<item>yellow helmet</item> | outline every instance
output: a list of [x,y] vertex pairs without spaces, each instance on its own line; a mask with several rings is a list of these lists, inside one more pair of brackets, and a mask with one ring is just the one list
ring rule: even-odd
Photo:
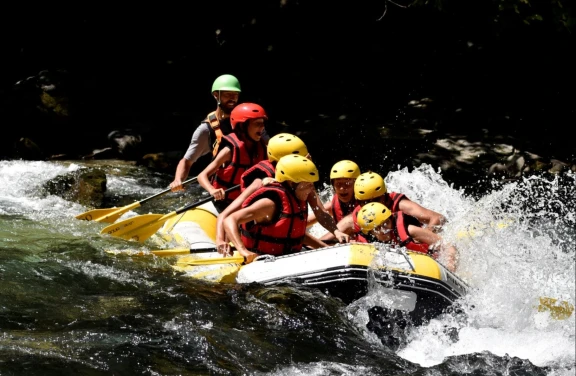
[[385,183],[383,179],[379,174],[372,172],[366,172],[359,175],[355,182],[354,187],[355,198],[359,200],[368,200],[376,198],[384,195],[387,191]]
[[278,182],[291,181],[296,183],[305,182],[315,182],[319,180],[319,174],[316,166],[312,161],[302,156],[296,155],[287,155],[280,158],[276,165],[275,178]]
[[361,208],[357,214],[357,222],[361,229],[364,234],[368,234],[372,230],[380,225],[388,219],[393,213],[384,205],[380,203],[375,202],[373,203],[369,203],[365,205]]
[[281,133],[270,138],[267,147],[268,159],[273,162],[278,160],[285,155],[299,155],[304,157],[308,154],[308,150],[305,144],[298,136],[287,133]]
[[330,179],[345,178],[356,178],[360,175],[360,171],[359,167],[355,162],[348,160],[342,160],[333,165],[330,175]]

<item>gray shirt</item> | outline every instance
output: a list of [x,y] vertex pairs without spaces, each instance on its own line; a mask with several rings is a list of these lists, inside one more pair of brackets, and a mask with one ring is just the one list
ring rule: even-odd
[[184,156],[184,158],[194,163],[197,159],[206,154],[212,152],[212,146],[210,142],[210,125],[207,123],[201,123],[196,129],[193,134],[190,144]]

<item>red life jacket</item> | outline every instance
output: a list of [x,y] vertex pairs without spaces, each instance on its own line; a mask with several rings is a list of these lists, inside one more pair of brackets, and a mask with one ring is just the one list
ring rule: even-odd
[[[410,250],[427,254],[429,254],[429,244],[415,242],[413,238],[409,235],[408,228],[409,225],[414,225],[422,228],[422,224],[414,217],[399,211],[393,214],[393,224],[392,228],[394,236],[391,241],[399,246],[404,247]],[[370,243],[379,241],[376,237],[371,234],[363,235],[365,234],[357,234],[355,241],[365,243]]]
[[298,200],[291,189],[280,183],[271,183],[260,188],[246,199],[241,208],[249,206],[259,199],[268,198],[272,200],[276,205],[276,211],[275,218],[272,218],[269,224],[259,224],[252,222],[241,225],[241,235],[242,241],[248,250],[257,253],[275,255],[280,255],[292,253],[300,251],[302,247],[307,224],[308,210],[307,201]]
[[[382,198],[378,197],[375,201],[374,199],[373,202],[380,202],[388,208],[394,213],[399,211],[399,204],[402,199],[409,199],[405,195],[400,193],[394,192],[387,192]],[[357,222],[357,215],[361,208],[359,204],[354,210],[352,215],[354,223],[354,233],[360,233],[361,231],[360,227]]]
[[429,253],[429,244],[423,243],[416,243],[413,238],[409,235],[408,228],[409,225],[414,225],[422,228],[422,224],[414,217],[400,211],[393,214],[394,218],[394,224],[393,229],[396,236],[393,241],[400,246],[403,246],[410,250],[427,254]]
[[[221,188],[225,190],[241,183],[241,175],[249,168],[266,158],[266,147],[262,140],[254,144],[256,150],[252,156],[247,149],[244,141],[240,139],[236,133],[231,133],[222,137],[230,146],[232,153],[231,161],[224,167],[218,169],[211,184],[216,188]],[[225,200],[229,203],[241,194],[240,190],[234,190],[228,194]]]
[[263,179],[267,177],[274,178],[275,174],[275,166],[272,162],[266,159],[259,162],[244,172],[241,177],[241,184],[240,188],[242,192],[249,186],[257,179]]
[[337,224],[340,220],[344,217],[354,211],[358,207],[360,206],[354,198],[348,203],[343,203],[339,200],[337,195],[335,193],[332,199],[332,216]]

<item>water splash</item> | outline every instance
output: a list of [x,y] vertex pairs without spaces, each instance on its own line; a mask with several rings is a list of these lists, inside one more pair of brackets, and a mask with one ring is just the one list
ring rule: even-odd
[[[462,322],[448,315],[411,330],[404,345],[397,353],[405,359],[429,367],[442,363],[450,356],[486,351],[501,355],[508,355],[531,360],[535,365],[556,368],[566,366],[573,371],[575,360],[575,324],[574,313],[568,320],[554,320],[548,311],[538,312],[539,297],[552,297],[575,304],[575,244],[576,186],[574,173],[563,176],[533,176],[511,183],[494,182],[492,191],[476,198],[466,195],[463,190],[455,190],[443,180],[440,171],[435,171],[427,164],[410,171],[406,168],[390,172],[384,177],[388,191],[404,193],[408,198],[444,215],[449,220],[441,233],[445,240],[454,244],[459,251],[459,266],[456,273],[473,288],[463,301],[466,320]],[[455,342],[440,334],[445,327],[456,328],[460,338]],[[351,307],[353,318],[361,328],[366,325],[365,318],[355,306]],[[322,198],[332,199],[332,187],[325,187],[320,193]],[[317,224],[310,230],[316,236],[324,234],[325,230]]]

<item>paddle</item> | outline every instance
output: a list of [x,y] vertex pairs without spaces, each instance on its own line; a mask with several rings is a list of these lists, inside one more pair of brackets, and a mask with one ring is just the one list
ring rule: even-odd
[[158,250],[143,251],[131,250],[126,251],[110,250],[106,250],[106,253],[113,254],[125,254],[131,256],[143,256],[154,255],[162,257],[163,256],[172,256],[185,255],[199,253],[206,253],[215,252],[218,250],[214,247],[207,248],[197,248],[193,249],[185,248],[178,248]]
[[[115,237],[119,237],[128,240],[132,240],[142,242],[144,241],[156,233],[163,225],[169,219],[177,215],[206,203],[215,200],[211,195],[210,197],[185,206],[165,215],[159,214],[147,214],[134,217],[105,227],[101,232],[101,234],[108,234]],[[240,188],[239,184],[224,191],[225,195],[231,191]]]
[[[169,188],[154,195],[126,206],[119,208],[97,209],[91,210],[78,215],[75,218],[82,220],[102,222],[113,223],[125,213],[140,206],[148,201],[171,191],[171,189]],[[185,185],[197,181],[197,177],[194,177],[183,182],[182,185]]]
[[204,259],[190,260],[186,262],[178,262],[177,265],[180,266],[184,265],[189,266],[213,265],[218,264],[238,263],[241,264],[245,262],[244,256],[232,256],[230,257],[222,257],[218,258]]
[[211,265],[220,264],[237,263],[242,264],[246,261],[245,257],[236,252],[235,251],[233,256],[224,257],[204,258],[199,258],[185,257],[178,260],[176,264],[179,266],[194,266]]
[[574,306],[566,301],[559,301],[554,298],[544,297],[540,297],[540,303],[538,307],[538,311],[541,312],[548,310],[550,311],[550,315],[553,319],[560,320],[564,320],[569,318],[572,314],[574,310]]

